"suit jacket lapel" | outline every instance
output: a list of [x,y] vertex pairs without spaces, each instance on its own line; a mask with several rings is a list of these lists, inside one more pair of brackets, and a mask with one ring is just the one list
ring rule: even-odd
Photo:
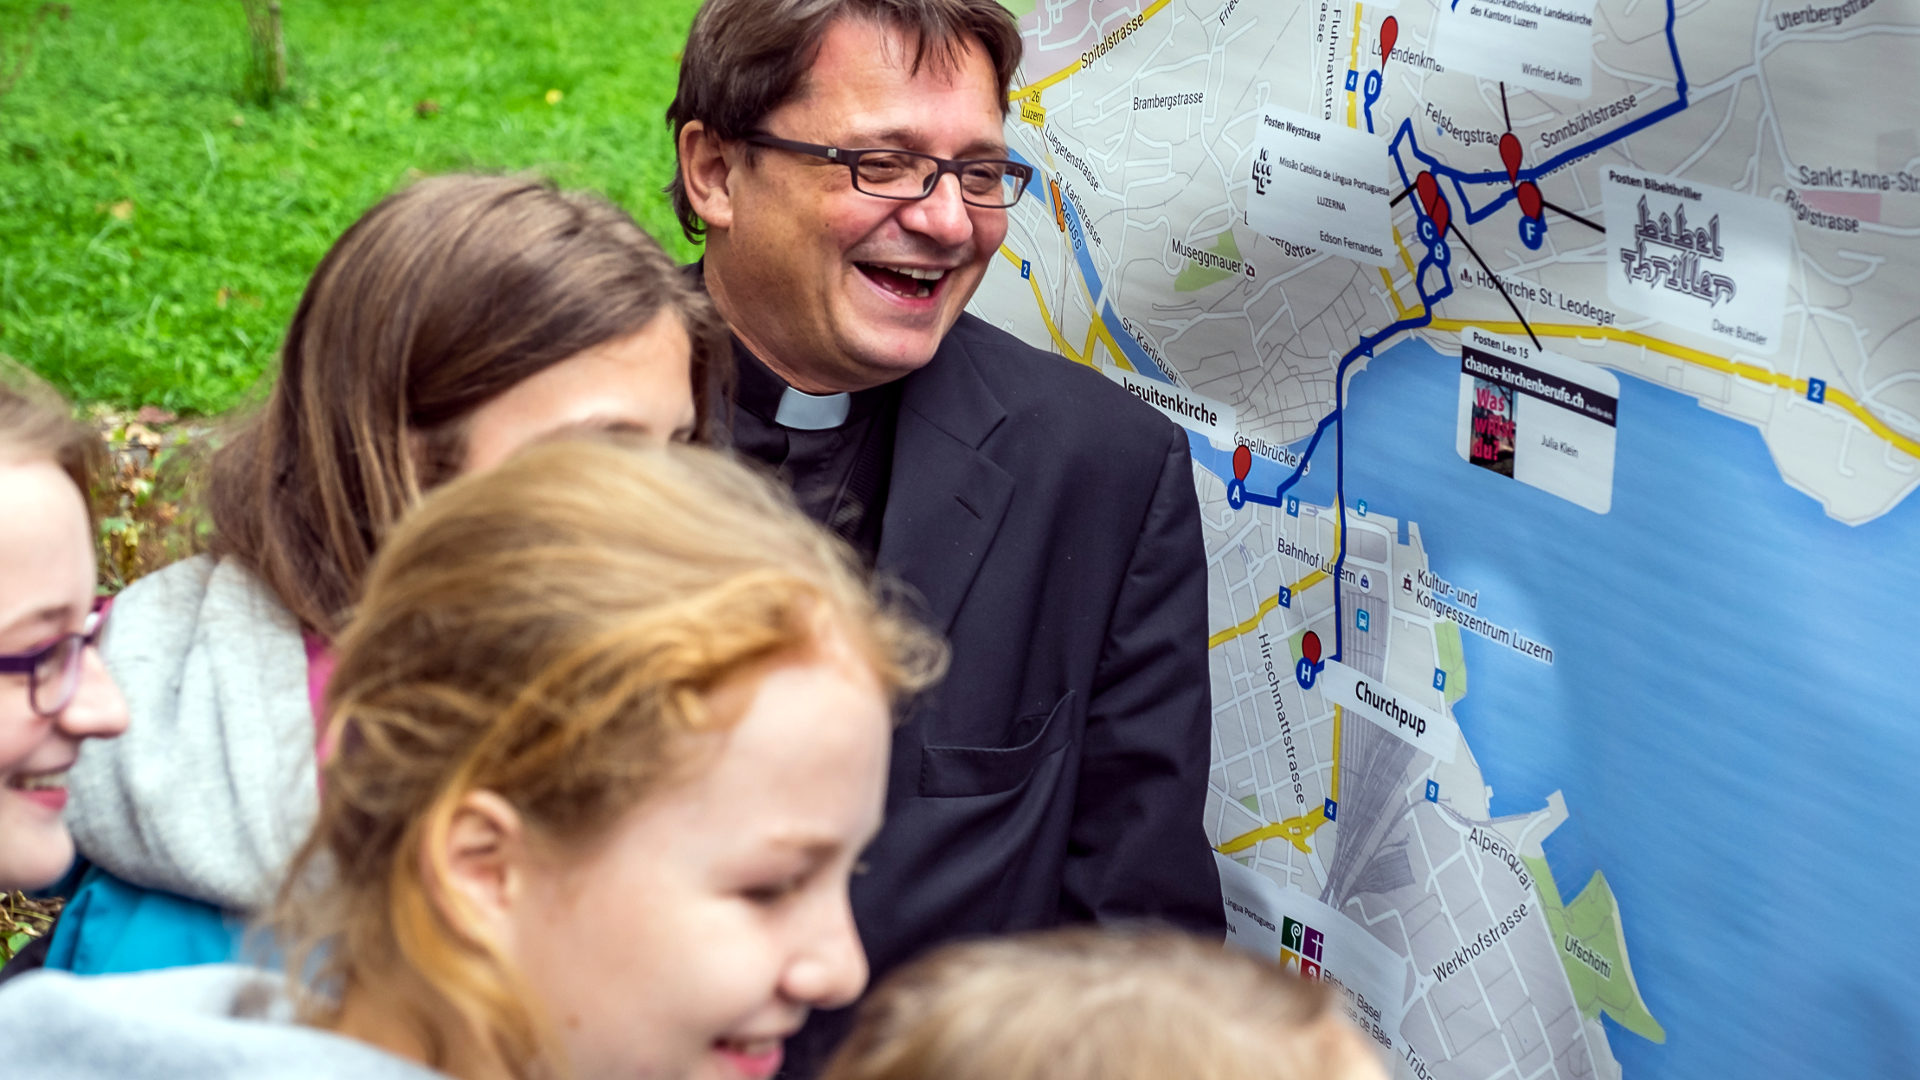
[[958,338],[957,326],[927,365],[904,379],[881,542],[877,559],[878,566],[899,576],[924,599],[930,623],[942,633],[948,632],[1004,516],[1016,485],[1013,477],[978,448],[1007,416]]

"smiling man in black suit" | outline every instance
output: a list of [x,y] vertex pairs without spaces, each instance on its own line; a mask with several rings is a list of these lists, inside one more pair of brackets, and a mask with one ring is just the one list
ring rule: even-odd
[[[1185,433],[1094,371],[1030,347],[963,311],[1007,233],[1006,212],[1033,176],[1008,154],[1002,125],[1021,48],[1016,25],[996,0],[709,0],[693,23],[670,120],[680,168],[670,191],[689,236],[705,234],[704,282],[732,328],[740,367],[733,424],[738,450],[780,469],[810,513],[924,598],[926,618],[953,642],[952,673],[897,732],[885,824],[853,889],[853,912],[877,975],[943,940],[1082,922],[1157,918],[1216,936],[1224,931],[1219,884],[1202,825],[1210,745],[1205,564]],[[843,1029],[838,1015],[818,1016],[791,1048],[789,1075],[809,1076]],[[770,912],[795,931],[845,912]]]

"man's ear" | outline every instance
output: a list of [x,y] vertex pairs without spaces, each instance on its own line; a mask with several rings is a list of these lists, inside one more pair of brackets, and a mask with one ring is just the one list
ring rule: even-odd
[[456,806],[444,835],[424,838],[421,854],[422,876],[433,899],[451,925],[472,939],[510,950],[515,908],[526,893],[529,854],[523,820],[510,803],[490,790],[469,791]]
[[683,126],[678,135],[678,154],[682,180],[690,204],[697,215],[710,229],[725,230],[731,228],[732,212],[729,183],[733,163],[727,158],[725,142],[702,121],[694,120]]

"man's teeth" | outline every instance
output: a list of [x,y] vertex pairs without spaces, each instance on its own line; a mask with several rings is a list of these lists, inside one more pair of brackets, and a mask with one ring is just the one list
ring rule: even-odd
[[62,789],[66,786],[67,773],[63,770],[59,772],[15,777],[12,784],[16,789],[29,791]]

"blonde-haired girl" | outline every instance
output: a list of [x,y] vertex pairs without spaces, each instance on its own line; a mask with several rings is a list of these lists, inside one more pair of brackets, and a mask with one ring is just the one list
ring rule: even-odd
[[68,416],[63,402],[23,374],[0,368],[0,514],[0,892],[43,887],[68,870],[74,848],[60,816],[67,800],[66,777],[86,739],[115,736],[126,727],[127,707],[94,648],[105,620],[104,607],[95,601],[94,535],[88,501],[90,479],[102,451],[98,437]]
[[278,977],[226,966],[87,980],[50,972],[19,979],[0,1001],[37,1021],[9,1052],[33,1070],[74,1077],[206,1075],[210,1062],[239,1076],[346,1075],[768,1077],[809,1009],[850,1003],[867,977],[846,894],[857,855],[880,823],[895,697],[926,685],[943,660],[941,646],[876,600],[846,554],[765,481],[706,451],[573,442],[538,446],[489,473],[452,482],[395,531],[369,573],[362,606],[340,640],[319,817],[278,899],[276,925],[299,987],[293,1002],[261,1000]]
[[853,1032],[820,1080],[1386,1080],[1381,1062],[1333,1006],[1328,989],[1222,945],[1172,931],[1076,929],[952,946],[896,973],[863,1004]]

